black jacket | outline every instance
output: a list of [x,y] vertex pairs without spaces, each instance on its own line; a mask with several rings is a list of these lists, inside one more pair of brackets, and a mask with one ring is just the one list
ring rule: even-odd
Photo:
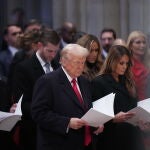
[[[98,139],[97,145],[97,149],[114,150],[144,150],[144,146],[142,137],[140,129],[128,123],[123,122],[121,123],[113,123],[113,120],[109,121],[105,125],[103,133],[99,134]],[[112,93],[112,92],[116,94],[115,96],[114,103],[114,113],[116,114],[120,112],[121,111],[126,112],[131,109],[137,106],[137,100],[130,95],[126,87],[125,88],[125,83],[124,76],[120,77],[120,82],[116,82],[112,75],[102,75],[97,77],[92,81],[92,92],[93,100],[99,99],[100,98],[108,94]]]

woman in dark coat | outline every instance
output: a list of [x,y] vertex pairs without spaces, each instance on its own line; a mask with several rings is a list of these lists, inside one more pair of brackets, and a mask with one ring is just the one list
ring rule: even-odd
[[92,81],[92,85],[93,99],[94,100],[98,99],[108,94],[113,93],[111,92],[116,93],[114,103],[114,108],[115,118],[105,124],[104,132],[99,135],[97,143],[97,150],[144,150],[144,146],[141,134],[141,130],[137,127],[125,122],[130,118],[133,117],[134,113],[128,113],[129,110],[135,107],[136,107],[137,103],[136,94],[134,85],[131,74],[131,58],[130,53],[126,47],[117,45],[111,48],[108,56],[102,67],[101,74],[101,75],[97,77]]

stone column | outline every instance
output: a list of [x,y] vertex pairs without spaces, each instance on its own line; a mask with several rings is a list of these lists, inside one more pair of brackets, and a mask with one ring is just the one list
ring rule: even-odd
[[128,38],[129,28],[129,16],[128,18],[129,14],[128,11],[130,10],[128,9],[129,5],[128,0],[120,0],[120,37],[126,40],[127,36]]
[[143,10],[143,31],[146,33],[150,34],[150,0],[143,0],[144,9]]
[[87,32],[95,35],[99,36],[99,34],[102,28],[103,28],[104,22],[104,17],[103,19],[104,11],[104,1],[102,0],[92,0],[92,3],[91,0],[88,0],[87,3],[87,11],[86,15],[87,14],[86,18],[88,19],[86,20],[87,26]]
[[40,11],[41,9],[40,13],[41,17],[41,22],[42,22],[47,25],[47,26],[52,27],[53,21],[53,9],[52,11],[53,5],[53,1],[51,0],[41,0]]
[[143,30],[144,24],[144,20],[145,22],[144,17],[145,19],[144,14],[144,1],[142,0],[129,0],[129,32],[130,32],[134,30]]
[[53,0],[53,14],[52,12],[53,16],[53,28],[56,29],[60,27],[64,21],[65,20],[66,8],[66,0]]
[[31,19],[36,19],[40,21],[41,21],[41,2],[42,4],[41,0],[31,0],[27,1],[29,0],[24,0],[24,5],[27,18],[27,21]]
[[114,29],[117,33],[118,36],[120,36],[120,19],[119,21],[120,17],[119,18],[120,14],[120,9],[119,0],[104,0],[104,4],[103,9],[104,10],[103,17],[104,22],[103,27],[110,27]]

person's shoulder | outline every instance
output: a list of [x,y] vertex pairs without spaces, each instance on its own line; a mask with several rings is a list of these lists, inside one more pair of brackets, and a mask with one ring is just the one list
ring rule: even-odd
[[[17,63],[17,66],[26,66],[24,65],[28,64],[29,60],[24,60],[22,61]],[[29,67],[29,66],[28,65],[28,67]]]
[[15,65],[14,66],[23,61],[27,59],[26,58],[24,52],[20,51],[18,51],[15,55],[12,60],[11,65]]
[[108,74],[104,74],[100,75],[96,77],[92,80],[92,83],[96,84],[94,83],[101,84],[99,83],[104,84],[108,84],[106,83],[112,82],[112,76]]
[[29,59],[24,59],[26,60],[23,60],[19,62],[16,63],[15,68],[17,70],[23,70],[27,69],[28,70],[30,68],[32,68],[31,64]]
[[27,66],[28,68],[32,67],[32,64],[37,61],[38,63],[38,60],[35,54],[29,58],[25,59],[18,63],[22,66]]
[[58,82],[58,70],[59,69],[55,70],[49,73],[45,74],[44,74],[38,78],[37,83],[44,83],[45,85],[50,84],[56,84],[54,83]]
[[8,51],[7,49],[5,50],[0,51],[0,59],[4,59],[5,61],[6,58],[6,56],[7,58],[9,54],[10,55],[9,49]]
[[103,74],[101,75],[99,75],[95,77],[92,81],[99,81],[104,79],[108,76]]
[[18,50],[20,51],[16,52],[16,55],[15,53],[14,59],[23,59],[26,55],[25,50]]
[[78,77],[79,80],[88,84],[92,83],[91,82],[90,80],[83,75],[82,75]]
[[83,75],[79,76],[79,78],[86,81],[90,81]]
[[56,81],[56,78],[59,78],[57,77],[61,75],[61,68],[57,68],[59,69],[54,70],[51,72],[43,75],[43,78],[47,80],[48,79],[49,81],[49,79],[53,81]]

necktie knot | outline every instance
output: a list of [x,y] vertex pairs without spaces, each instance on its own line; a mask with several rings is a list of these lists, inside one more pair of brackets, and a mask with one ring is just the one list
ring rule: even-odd
[[76,80],[74,77],[71,82],[74,86],[75,85],[77,81]]
[[44,72],[49,73],[50,71],[50,63],[46,62],[45,65],[46,71]]

